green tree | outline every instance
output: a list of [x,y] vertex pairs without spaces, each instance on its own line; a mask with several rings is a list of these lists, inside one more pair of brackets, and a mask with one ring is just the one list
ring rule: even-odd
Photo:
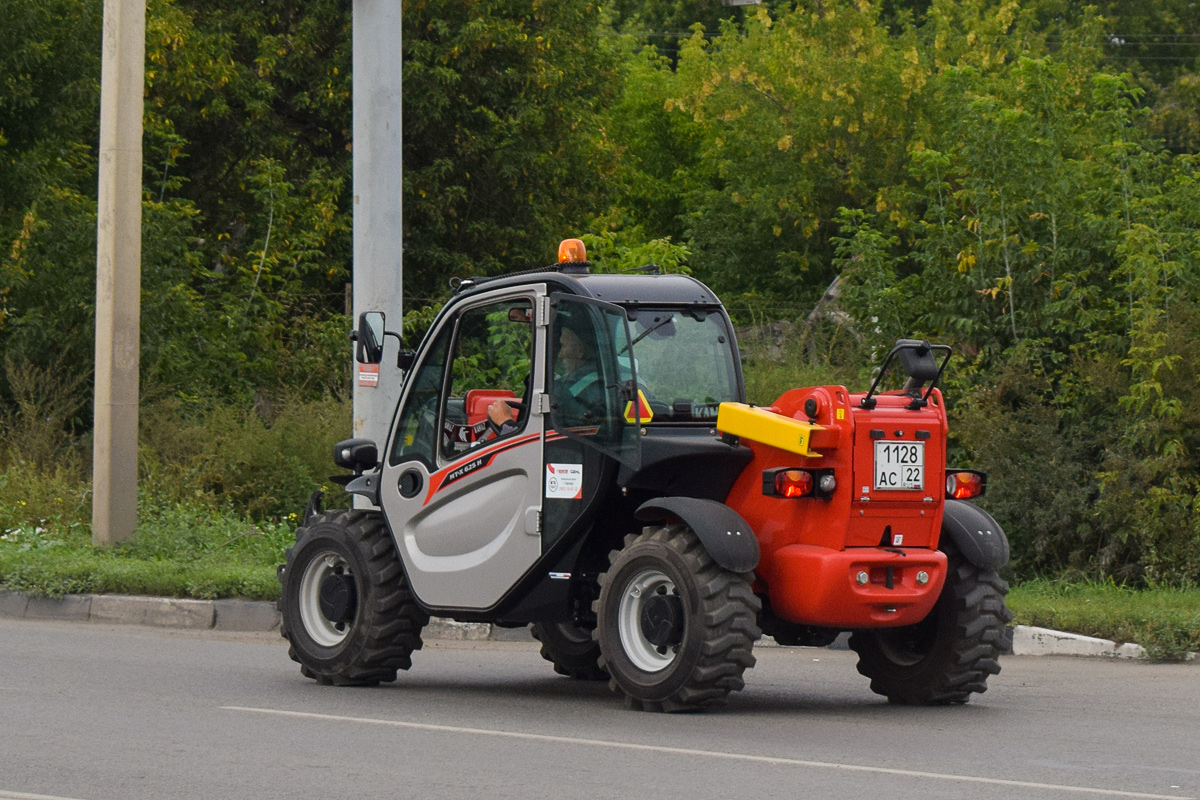
[[449,2],[410,0],[404,6],[404,184],[406,297],[419,304],[442,297],[447,279],[536,267],[552,262],[558,240],[579,232],[598,206],[603,181],[614,169],[599,141],[599,117],[614,91],[613,50],[599,41],[599,8],[589,0],[453,0]]
[[0,97],[0,230],[10,242],[20,228],[26,211],[46,186],[74,186],[87,185],[87,140],[96,134],[99,84],[100,3],[93,0],[40,0],[36,2],[0,1]]
[[[31,3],[2,0],[0,34],[0,240],[6,245],[0,253],[0,350],[13,359],[47,365],[64,345],[80,353],[90,351],[90,287],[79,285],[79,277],[70,268],[77,255],[68,242],[80,242],[90,250],[94,275],[94,220],[89,238],[86,231],[90,204],[94,202],[94,163],[89,142],[96,136],[99,82],[100,3],[83,0],[47,0]],[[29,257],[31,250],[42,247],[44,238],[49,274],[37,270]],[[65,360],[61,366],[87,372],[83,357]],[[0,401],[10,397],[0,378]],[[63,307],[63,313],[48,313],[50,306]]]
[[819,12],[780,9],[774,17],[762,8],[740,28],[727,24],[711,42],[698,32],[685,43],[680,59],[675,91],[667,106],[690,116],[700,133],[700,174],[688,196],[688,240],[697,274],[725,294],[748,293],[806,303],[820,295],[832,277],[834,218],[838,206],[863,207],[874,205],[876,188],[894,181],[904,162],[905,136],[916,98],[928,75],[911,29],[894,36],[880,21],[876,6],[841,2],[824,4]]

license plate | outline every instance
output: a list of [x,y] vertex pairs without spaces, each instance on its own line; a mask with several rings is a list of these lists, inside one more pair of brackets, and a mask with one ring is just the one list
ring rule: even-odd
[[924,488],[924,442],[891,441],[877,440],[875,446],[874,490],[920,490]]

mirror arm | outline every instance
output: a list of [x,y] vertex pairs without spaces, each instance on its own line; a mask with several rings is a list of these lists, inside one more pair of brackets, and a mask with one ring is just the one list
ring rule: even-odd
[[384,335],[385,339],[390,336],[396,339],[398,343],[398,347],[396,367],[402,371],[407,371],[412,365],[415,359],[415,351],[406,349],[406,345],[401,333],[392,331],[385,330]]

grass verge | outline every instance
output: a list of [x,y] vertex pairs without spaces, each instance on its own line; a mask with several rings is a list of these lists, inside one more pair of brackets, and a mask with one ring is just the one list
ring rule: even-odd
[[1007,599],[1014,616],[1014,623],[1043,627],[1123,642],[1133,642],[1143,646],[1152,660],[1165,661],[1182,659],[1190,652],[1200,652],[1200,589],[1131,589],[1114,583],[1039,579],[1014,586]]
[[49,522],[12,526],[0,532],[0,590],[48,596],[82,593],[120,593],[204,599],[227,598],[273,600],[278,597],[277,565],[284,561],[284,552],[294,539],[294,520],[252,523],[224,514],[206,505],[163,508],[144,512],[135,539],[114,547],[93,547],[87,527],[79,523],[60,525]]
[[[276,600],[280,591],[275,572],[294,536],[295,519],[250,523],[202,504],[145,510],[135,540],[112,548],[93,548],[87,528],[82,523],[14,526],[0,532],[0,590],[47,596],[89,593],[112,593],[206,599],[229,598]],[[1007,598],[1016,622],[1142,645],[1154,660],[1177,660],[1200,649],[1200,589],[1163,589],[1135,590],[1109,583],[1042,579],[1016,585]]]

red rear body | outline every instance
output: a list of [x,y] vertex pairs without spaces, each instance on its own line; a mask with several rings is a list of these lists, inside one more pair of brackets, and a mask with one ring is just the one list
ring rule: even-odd
[[[947,420],[940,392],[934,391],[925,407],[913,410],[911,396],[894,394],[875,395],[875,408],[861,408],[862,393],[852,394],[839,385],[790,390],[765,410],[803,422],[812,421],[824,428],[811,433],[810,448],[821,457],[807,457],[757,441],[741,439],[755,454],[725,501],[742,515],[757,534],[762,549],[755,592],[767,595],[774,614],[789,622],[846,629],[911,625],[927,616],[940,594],[946,575],[946,556],[937,549],[944,504]],[[833,471],[837,487],[826,497],[785,498],[764,493],[763,471],[783,467]],[[804,408],[809,398],[817,402],[811,419]]]

